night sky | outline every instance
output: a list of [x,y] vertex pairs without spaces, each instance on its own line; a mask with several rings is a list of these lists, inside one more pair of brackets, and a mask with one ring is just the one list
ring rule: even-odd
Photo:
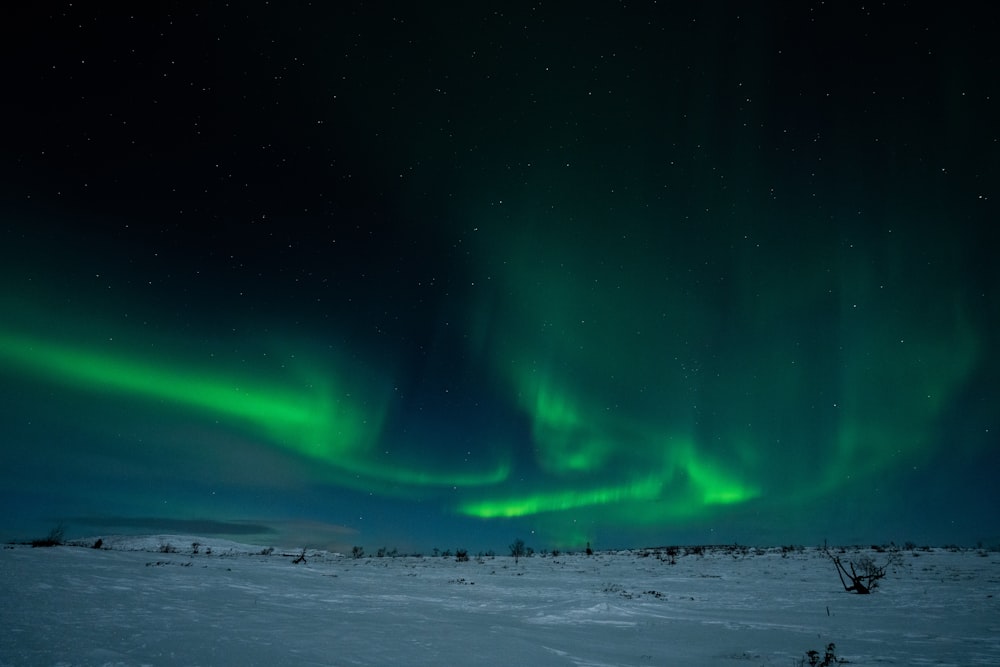
[[1000,88],[996,14],[921,10],[925,3],[410,3],[292,2],[138,3],[121,10],[46,2],[5,20],[0,192],[0,539],[31,539],[64,521],[68,535],[179,532],[278,544],[429,552],[434,547],[505,551],[516,536],[537,549],[704,543],[1000,543],[1000,274],[997,270]]

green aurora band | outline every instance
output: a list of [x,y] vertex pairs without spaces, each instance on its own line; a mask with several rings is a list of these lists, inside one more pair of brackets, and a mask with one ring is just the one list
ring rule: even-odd
[[[570,545],[592,536],[578,524],[648,526],[678,525],[712,516],[727,507],[762,503],[769,507],[795,507],[828,497],[848,485],[918,467],[940,451],[935,422],[978,363],[982,344],[962,302],[948,297],[958,291],[946,276],[932,289],[945,297],[929,302],[908,283],[914,271],[888,241],[882,253],[893,256],[894,273],[878,276],[869,268],[880,264],[861,247],[841,256],[823,252],[822,239],[796,239],[807,247],[780,265],[766,255],[750,266],[740,253],[729,252],[733,265],[717,269],[738,278],[705,287],[697,260],[679,252],[659,258],[637,255],[613,236],[582,232],[561,238],[544,234],[559,224],[545,222],[532,229],[530,243],[510,232],[512,215],[495,223],[503,233],[487,237],[482,245],[496,258],[491,264],[495,293],[470,318],[476,344],[487,353],[531,425],[531,453],[539,478],[534,491],[486,495],[460,504],[460,513],[486,518],[536,517],[557,542]],[[680,239],[658,243],[661,248],[686,247]]]
[[[838,494],[844,487],[923,465],[944,446],[935,435],[936,423],[981,358],[982,340],[963,303],[946,297],[958,291],[945,280],[934,287],[943,298],[930,299],[907,284],[915,269],[899,259],[894,275],[874,275],[872,256],[830,256],[824,261],[791,258],[782,266],[765,257],[752,266],[735,254],[726,270],[738,278],[705,288],[688,268],[693,259],[636,257],[601,236],[567,247],[544,235],[529,244],[514,234],[483,239],[493,281],[468,307],[469,352],[527,427],[527,441],[505,441],[488,462],[457,468],[438,457],[425,457],[418,442],[390,442],[387,392],[374,389],[369,368],[360,376],[310,358],[269,381],[265,370],[252,373],[205,369],[173,353],[151,361],[142,355],[8,332],[0,335],[0,364],[37,378],[92,393],[106,392],[162,403],[227,422],[303,459],[323,463],[323,482],[389,497],[444,497],[447,511],[482,520],[526,519],[555,546],[578,545],[609,526],[656,529],[692,525],[733,510],[800,506]],[[485,452],[495,451],[496,433],[471,432],[468,439]],[[817,247],[802,257],[824,256]]]
[[266,386],[247,382],[235,375],[207,377],[204,372],[179,369],[176,362],[156,364],[121,355],[105,353],[4,333],[0,337],[0,360],[49,380],[94,392],[109,391],[146,399],[164,401],[216,417],[222,417],[256,430],[271,442],[310,459],[322,462],[341,474],[336,481],[367,490],[377,487],[382,493],[403,492],[397,485],[449,487],[491,485],[506,479],[509,467],[502,463],[482,472],[461,473],[382,465],[371,452],[383,426],[385,407],[377,402],[352,398],[352,392],[344,387],[336,387],[328,377],[314,372],[302,378],[296,391],[273,383]]

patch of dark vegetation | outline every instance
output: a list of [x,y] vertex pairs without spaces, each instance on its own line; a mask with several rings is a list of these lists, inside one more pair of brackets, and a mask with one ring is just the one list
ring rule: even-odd
[[664,600],[668,597],[659,591],[653,590],[649,590],[638,593],[634,593],[626,589],[622,586],[618,584],[609,583],[602,588],[602,592],[619,595],[621,597],[628,600],[640,598],[646,596]]
[[511,556],[515,558],[515,563],[518,563],[519,559],[527,555],[527,549],[523,540],[518,538],[508,546]]
[[724,548],[724,552],[729,554],[735,559],[750,556],[750,549],[749,547],[737,544],[730,545],[732,546]]
[[832,642],[827,645],[825,650],[822,656],[817,650],[810,650],[806,652],[806,656],[797,663],[798,667],[804,667],[808,665],[811,667],[831,667],[836,665],[849,663],[846,659],[838,658],[835,654],[836,645]]
[[37,539],[31,541],[31,545],[33,548],[44,547],[52,547],[64,544],[65,526],[61,523],[52,528],[46,537]]
[[173,565],[177,565],[181,567],[191,567],[193,563],[191,561],[187,561],[182,563],[175,563],[172,561],[152,561],[145,563],[146,567],[159,567]]

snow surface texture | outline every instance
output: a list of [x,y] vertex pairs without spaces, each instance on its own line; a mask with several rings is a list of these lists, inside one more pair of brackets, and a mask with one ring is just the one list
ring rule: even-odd
[[[811,651],[836,642],[836,655],[855,665],[999,665],[1000,657],[1000,554],[977,551],[907,551],[872,596],[845,593],[830,560],[815,549],[796,552],[710,549],[703,555],[679,555],[673,565],[664,553],[656,550],[523,558],[516,564],[507,556],[462,562],[438,557],[356,558],[322,552],[306,552],[306,563],[292,564],[299,551],[281,550],[262,556],[262,548],[180,536],[104,539],[103,548],[5,546],[0,551],[0,665],[744,665],[796,665]],[[159,551],[168,543],[176,552]]]

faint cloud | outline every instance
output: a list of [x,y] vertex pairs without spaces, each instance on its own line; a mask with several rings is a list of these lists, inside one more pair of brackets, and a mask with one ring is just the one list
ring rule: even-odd
[[221,521],[210,519],[177,519],[154,517],[75,517],[67,520],[68,523],[109,528],[126,528],[136,530],[141,530],[177,532],[201,535],[268,535],[277,532],[271,527],[263,524],[238,521]]
[[350,537],[358,534],[357,530],[343,525],[311,520],[290,520],[275,523],[276,541],[286,545],[299,545],[336,551],[345,551],[351,547]]

